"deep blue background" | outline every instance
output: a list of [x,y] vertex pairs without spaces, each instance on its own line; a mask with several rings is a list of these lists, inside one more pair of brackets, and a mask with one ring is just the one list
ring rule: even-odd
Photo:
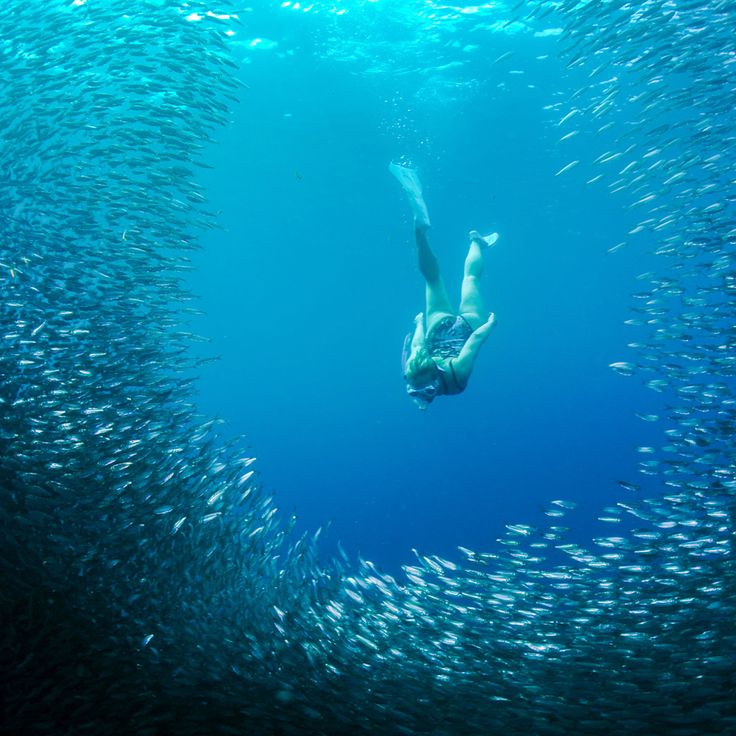
[[[476,28],[464,41],[455,34],[458,60],[466,61],[465,41],[479,47],[474,60],[448,72],[368,73],[358,63],[325,57],[313,39],[321,21],[278,13],[249,17],[243,40],[260,35],[279,41],[275,48],[240,52],[245,62],[240,75],[249,87],[208,161],[215,167],[205,179],[226,232],[207,235],[191,284],[208,315],[196,327],[214,342],[207,350],[223,359],[201,367],[200,407],[227,420],[227,432],[245,435],[264,483],[286,513],[295,510],[305,529],[333,522],[324,550],[339,539],[350,555],[359,552],[390,572],[411,559],[411,547],[455,558],[457,545],[489,550],[507,523],[542,522],[541,507],[554,497],[579,501],[574,536],[582,542],[601,531],[594,520],[599,508],[625,496],[616,479],[638,481],[636,446],[655,443],[661,430],[634,417],[633,411],[659,411],[662,398],[607,367],[609,363],[634,357],[625,344],[642,336],[626,325],[637,275],[649,266],[644,242],[609,255],[606,250],[623,239],[636,220],[604,187],[584,184],[596,172],[585,164],[606,149],[591,130],[561,144],[557,122],[569,107],[549,109],[579,84],[556,59],[555,38],[481,36]],[[496,312],[500,324],[483,349],[466,393],[437,401],[423,414],[406,397],[400,369],[401,341],[423,303],[423,285],[415,263],[409,207],[386,167],[406,154],[420,168],[432,221],[431,236],[452,298],[457,301],[469,229],[500,232],[499,244],[487,253],[483,287],[488,308]],[[516,51],[512,63],[488,64],[507,49]],[[558,178],[554,173],[574,158],[584,163]]]

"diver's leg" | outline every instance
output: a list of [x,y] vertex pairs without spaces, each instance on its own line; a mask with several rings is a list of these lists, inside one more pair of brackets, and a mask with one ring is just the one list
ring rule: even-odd
[[427,237],[427,228],[419,224],[415,224],[415,232],[419,269],[426,282],[426,322],[427,332],[440,319],[445,316],[452,315],[452,310],[443,280],[441,276],[437,259],[430,246]]
[[460,314],[467,320],[474,330],[485,321],[485,312],[480,287],[480,279],[483,268],[482,238],[473,236],[473,231],[469,248],[465,261],[461,295]]

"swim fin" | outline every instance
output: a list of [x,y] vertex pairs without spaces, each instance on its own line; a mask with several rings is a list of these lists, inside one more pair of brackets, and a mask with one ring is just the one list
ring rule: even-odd
[[424,227],[428,227],[431,225],[428,212],[423,196],[421,183],[415,170],[411,168],[392,163],[388,166],[390,171],[399,182],[404,190],[409,201],[417,225]]
[[489,247],[495,244],[499,237],[498,233],[494,232],[486,236],[482,236],[479,232],[474,230],[469,233],[469,237],[471,242],[478,241],[480,245],[485,245],[483,246]]

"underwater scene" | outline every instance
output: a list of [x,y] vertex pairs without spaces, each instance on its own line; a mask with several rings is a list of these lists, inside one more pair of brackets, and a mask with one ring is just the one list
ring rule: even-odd
[[0,21],[0,286],[0,734],[375,734],[498,735],[631,734],[736,734],[736,166],[736,5],[730,0],[524,0],[459,6],[434,0],[211,0],[7,0]]

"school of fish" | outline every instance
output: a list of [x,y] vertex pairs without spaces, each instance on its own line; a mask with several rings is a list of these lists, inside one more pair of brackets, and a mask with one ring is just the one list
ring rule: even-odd
[[[182,279],[202,230],[218,226],[195,179],[204,148],[226,122],[242,91],[229,43],[230,29],[248,21],[226,2],[146,0],[11,0],[12,12],[0,14],[0,62],[4,92],[0,107],[0,524],[0,662],[0,732],[21,734],[675,734],[736,733],[736,607],[735,500],[736,174],[732,162],[736,134],[736,8],[730,0],[688,0],[519,2],[508,21],[560,27],[559,52],[581,84],[556,111],[561,144],[574,152],[575,137],[597,135],[603,149],[593,162],[572,157],[559,176],[580,176],[624,199],[639,221],[629,234],[656,242],[656,271],[641,275],[641,292],[632,295],[632,344],[612,370],[639,378],[667,397],[667,413],[640,416],[663,427],[660,447],[641,447],[641,471],[661,483],[661,495],[642,499],[633,480],[621,480],[623,500],[600,516],[613,530],[585,547],[568,542],[564,518],[572,504],[553,500],[546,529],[514,524],[490,553],[461,549],[462,563],[420,553],[398,580],[363,560],[318,562],[317,535],[298,538],[259,485],[253,459],[193,408],[194,369],[186,315],[195,313]],[[544,559],[562,553],[564,565]]]

